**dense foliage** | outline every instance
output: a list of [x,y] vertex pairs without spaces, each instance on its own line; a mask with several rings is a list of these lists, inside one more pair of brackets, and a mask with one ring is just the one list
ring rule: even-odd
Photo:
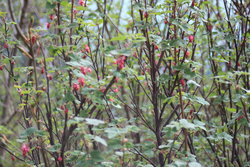
[[82,0],[0,0],[0,76],[0,167],[54,167],[158,167],[170,166],[183,167],[213,166],[217,167],[250,166],[250,74],[249,70],[250,54],[250,0],[232,0]]

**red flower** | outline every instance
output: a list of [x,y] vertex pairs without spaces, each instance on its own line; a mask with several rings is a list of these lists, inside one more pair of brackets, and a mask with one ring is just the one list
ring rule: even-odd
[[168,20],[164,20],[164,24],[168,24]]
[[80,89],[80,85],[76,83],[73,83],[73,90],[78,91]]
[[144,12],[144,18],[148,18],[149,15],[148,12]]
[[3,46],[6,50],[8,48],[8,44],[6,43],[5,42]]
[[159,49],[157,45],[154,45],[154,49],[157,50]]
[[3,65],[0,65],[0,71],[2,71],[4,67]]
[[80,69],[82,73],[82,74],[86,75],[87,73],[87,68],[82,66],[81,68],[80,66]]
[[79,0],[78,3],[80,6],[84,6],[85,5],[85,1],[83,0]]
[[192,115],[194,111],[193,109],[190,109],[189,114]]
[[61,156],[60,155],[57,159],[58,161],[62,161],[63,160]]
[[92,70],[89,66],[87,69],[88,74],[89,73],[93,72],[92,71]]
[[12,161],[15,161],[15,156],[12,155],[11,158]]
[[208,26],[207,24],[207,27],[208,31],[212,31],[213,27],[210,23]]
[[240,115],[237,119],[238,121],[244,118],[245,116],[244,115]]
[[36,36],[32,36],[31,41],[33,45],[34,45],[37,39]]
[[41,69],[41,74],[44,74],[45,72],[45,68],[43,66]]
[[61,106],[60,107],[61,110],[65,110],[65,106],[63,105]]
[[184,79],[181,79],[180,82],[180,84],[184,87],[186,84]]
[[191,6],[194,7],[195,5],[195,0],[193,0]]
[[26,156],[30,149],[28,145],[24,143],[21,148],[23,157],[27,157]]
[[47,29],[49,29],[51,25],[52,24],[48,23],[46,25]]
[[75,15],[79,12],[75,9],[73,11],[74,16]]
[[65,108],[64,111],[65,114],[68,114],[68,110],[69,112],[68,108]]
[[78,78],[78,82],[80,86],[84,86],[85,85],[85,81],[83,77],[79,77],[81,78]]
[[49,80],[52,80],[53,78],[51,74],[48,74],[47,77]]
[[125,64],[124,66],[126,58],[125,56],[120,56],[117,60],[116,58],[115,64],[119,65],[118,66],[118,68],[120,71],[123,67],[124,69]]
[[86,43],[85,47],[85,51],[88,53],[90,53],[90,48]]
[[120,89],[116,88],[112,91],[115,93],[119,92],[119,90]]
[[54,18],[55,18],[53,14],[52,14],[49,16],[50,20],[54,20]]
[[190,52],[187,50],[185,53],[185,57],[188,58],[190,56]]
[[114,102],[114,99],[110,98],[109,100],[110,102]]
[[193,43],[194,39],[194,36],[193,35],[189,35],[188,38],[190,43]]

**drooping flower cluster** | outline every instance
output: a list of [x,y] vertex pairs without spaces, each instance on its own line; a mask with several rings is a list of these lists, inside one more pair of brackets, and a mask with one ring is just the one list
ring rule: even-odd
[[21,148],[23,157],[27,157],[26,156],[30,149],[28,145],[24,143]]
[[90,47],[87,45],[85,45],[85,51],[88,53],[90,53]]
[[81,66],[80,69],[82,73],[82,74],[86,75],[87,73],[91,73],[92,71],[93,70],[89,67],[87,67]]
[[83,77],[79,77],[81,78],[78,78],[78,82],[80,86],[84,86],[85,85],[85,81]]
[[118,69],[121,70],[124,68],[125,64],[126,56],[120,56],[120,57],[116,59],[115,64],[119,65],[118,66]]
[[193,43],[194,39],[194,36],[193,35],[189,35],[188,38],[190,43]]
[[72,85],[74,91],[78,91],[80,89],[80,85],[77,83],[73,83],[73,87]]

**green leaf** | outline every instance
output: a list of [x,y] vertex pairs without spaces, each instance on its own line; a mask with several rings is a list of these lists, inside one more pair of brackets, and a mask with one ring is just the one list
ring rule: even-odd
[[202,167],[202,165],[200,163],[196,162],[192,162],[188,163],[188,166],[191,167]]
[[95,136],[94,139],[95,141],[100,143],[104,145],[104,146],[108,146],[107,145],[106,141],[102,138],[98,136]]
[[109,40],[112,41],[123,41],[127,39],[128,39],[128,35],[123,35],[119,34],[118,36],[114,37],[111,39]]
[[53,145],[47,149],[49,150],[47,151],[54,152],[58,152],[60,150],[61,146],[62,145],[58,143],[54,145]]
[[9,135],[14,133],[6,127],[1,125],[0,126],[0,134],[2,134]]
[[204,98],[192,95],[188,93],[184,93],[183,98],[183,99],[187,99],[188,100],[197,102],[203,105],[210,105]]
[[185,119],[180,119],[179,122],[181,127],[188,129],[193,129],[193,131],[196,127],[194,124],[189,122]]
[[85,119],[87,124],[96,126],[100,124],[104,124],[105,122],[101,120],[95,119],[85,118],[87,119]]
[[200,87],[200,85],[196,82],[192,80],[188,80],[187,83],[189,85],[194,85],[198,87]]

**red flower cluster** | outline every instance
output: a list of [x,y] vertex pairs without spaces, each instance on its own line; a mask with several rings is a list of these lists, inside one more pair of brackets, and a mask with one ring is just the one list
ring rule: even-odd
[[148,18],[149,15],[148,12],[144,12],[144,18]]
[[181,79],[180,82],[180,84],[184,87],[186,84],[185,80],[183,79]]
[[85,81],[83,77],[79,77],[81,78],[78,78],[78,82],[80,86],[84,86],[85,85]]
[[67,114],[69,110],[68,109],[68,108],[63,105],[59,108],[64,111],[65,114]]
[[6,43],[5,42],[3,46],[6,50],[8,48],[8,44]]
[[85,1],[83,0],[79,0],[78,3],[80,6],[84,6],[85,5]]
[[61,156],[60,155],[57,159],[58,161],[62,161],[63,160]]
[[72,85],[74,91],[78,91],[80,89],[80,85],[76,83],[73,83],[73,87]]
[[193,35],[189,35],[188,38],[190,43],[193,43],[194,39],[194,36]]
[[51,26],[51,24],[49,23],[46,24],[47,29],[49,29]]
[[21,148],[23,157],[26,157],[27,153],[31,150],[30,149],[28,145],[24,143]]
[[187,50],[185,53],[185,57],[188,58],[190,56],[190,52]]
[[44,74],[45,72],[45,68],[43,66],[41,69],[41,74]]
[[54,18],[55,18],[53,14],[52,14],[49,16],[50,20],[54,20]]
[[31,43],[34,45],[37,39],[36,36],[33,35],[31,39]]
[[51,74],[47,74],[47,78],[50,80],[54,79],[53,78]]
[[88,53],[90,53],[90,47],[87,45],[85,45],[85,51]]
[[116,59],[115,64],[119,65],[118,66],[119,71],[120,70],[124,68],[125,65],[123,64],[125,64],[126,56],[120,56],[120,57]]
[[80,67],[80,69],[82,73],[82,74],[86,75],[87,73],[91,73],[92,71],[93,70],[89,67],[85,67],[84,66]]

